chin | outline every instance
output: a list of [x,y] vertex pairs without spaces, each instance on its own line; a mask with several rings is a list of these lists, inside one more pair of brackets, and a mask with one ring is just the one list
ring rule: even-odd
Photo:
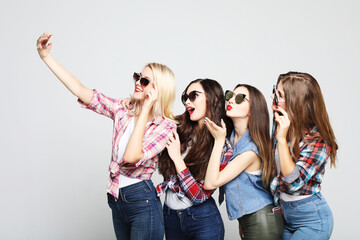
[[198,117],[191,115],[190,116],[190,120],[196,122],[200,120]]
[[132,95],[132,99],[137,100],[142,100],[143,98],[142,94],[140,93],[135,93]]

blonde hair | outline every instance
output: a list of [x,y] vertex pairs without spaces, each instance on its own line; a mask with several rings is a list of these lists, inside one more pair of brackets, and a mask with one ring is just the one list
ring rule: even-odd
[[[175,76],[171,69],[165,65],[157,63],[148,63],[144,68],[148,67],[153,71],[154,81],[157,87],[158,93],[158,97],[156,101],[153,106],[153,117],[159,117],[159,116],[173,120],[174,120],[173,107],[174,102],[175,98],[176,85],[175,80]],[[139,110],[140,111],[138,102],[136,100],[134,110],[135,115],[139,114]]]

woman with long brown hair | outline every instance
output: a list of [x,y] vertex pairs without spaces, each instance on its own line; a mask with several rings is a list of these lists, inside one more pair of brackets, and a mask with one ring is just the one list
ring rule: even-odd
[[[223,193],[225,193],[227,210],[230,221],[236,219],[239,221],[240,236],[243,239],[280,239],[283,229],[283,220],[280,210],[273,205],[273,198],[268,188],[272,178],[275,165],[271,150],[271,143],[269,127],[269,116],[266,102],[262,93],[256,88],[252,86],[244,84],[238,84],[233,91],[226,91],[225,95],[227,108],[226,115],[232,120],[232,124],[226,127],[224,122],[219,126],[209,119],[205,121],[207,127],[215,139],[213,151],[206,173],[204,188],[210,190],[221,187],[220,196],[220,205],[223,198]],[[227,130],[230,132],[229,139],[232,145],[233,151],[232,158],[222,163],[227,165],[220,171],[219,166],[221,162],[221,158],[220,154],[222,146],[226,140]]]
[[330,239],[333,227],[333,220],[332,213],[326,201],[320,192],[326,164],[330,156],[331,166],[335,166],[336,157],[338,146],[329,119],[319,84],[309,73],[290,72],[279,76],[276,87],[272,96],[274,100],[272,108],[274,112],[275,128],[273,149],[278,168],[278,175],[271,183],[271,190],[274,195],[275,203],[281,206],[284,215],[285,225],[283,239]]
[[[224,226],[218,209],[211,195],[213,191],[204,190],[203,186],[206,170],[209,161],[214,140],[210,133],[204,125],[205,116],[210,118],[220,125],[220,120],[225,118],[224,94],[221,86],[217,81],[209,79],[198,79],[191,82],[182,94],[182,101],[187,110],[182,115],[175,117],[178,122],[177,132],[173,130],[173,136],[171,136],[167,143],[167,150],[161,154],[159,162],[159,171],[164,177],[164,182],[158,185],[157,189],[159,195],[166,193],[163,211],[164,215],[165,233],[166,239],[170,240],[177,239],[217,239],[219,240],[224,238]],[[226,155],[229,146],[223,144],[223,154]]]

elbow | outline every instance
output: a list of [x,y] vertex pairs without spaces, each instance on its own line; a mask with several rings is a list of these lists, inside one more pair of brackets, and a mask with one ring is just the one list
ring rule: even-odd
[[206,182],[205,182],[203,186],[204,189],[207,190],[213,190],[217,188],[217,187],[213,185]]
[[141,156],[137,156],[129,154],[127,154],[125,153],[123,157],[123,161],[127,163],[134,164],[135,164],[140,161],[141,157],[142,158]]

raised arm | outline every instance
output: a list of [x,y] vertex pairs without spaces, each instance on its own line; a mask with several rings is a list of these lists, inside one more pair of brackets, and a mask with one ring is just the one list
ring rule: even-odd
[[246,169],[259,158],[256,153],[252,151],[248,151],[236,156],[221,172],[220,169],[221,154],[225,142],[226,132],[226,128],[225,123],[221,120],[221,127],[216,125],[215,123],[208,119],[205,119],[205,123],[207,127],[213,136],[215,140],[213,149],[210,158],[205,178],[204,187],[205,189],[210,190],[215,189],[229,182],[239,175],[243,171]]
[[37,49],[40,56],[43,61],[62,83],[71,91],[73,95],[77,96],[82,102],[88,105],[91,101],[93,95],[93,91],[85,86],[76,78],[56,61],[50,54],[50,51],[52,47],[52,41],[50,41],[52,34],[50,33],[43,33],[37,41]]
[[199,204],[203,202],[209,198],[214,191],[205,190],[203,187],[203,181],[197,181],[192,175],[190,171],[187,167],[181,155],[180,148],[180,144],[179,137],[176,131],[177,130],[173,130],[167,142],[166,147],[168,151],[170,157],[174,163],[176,170],[178,179],[179,177],[180,186],[185,193],[187,197],[191,200],[194,205]]
[[136,163],[140,161],[144,156],[143,149],[143,139],[147,122],[152,115],[152,108],[157,99],[158,93],[157,88],[155,83],[154,88],[146,92],[146,95],[144,103],[138,116],[138,118],[132,134],[127,145],[124,153],[123,160],[128,163]]

